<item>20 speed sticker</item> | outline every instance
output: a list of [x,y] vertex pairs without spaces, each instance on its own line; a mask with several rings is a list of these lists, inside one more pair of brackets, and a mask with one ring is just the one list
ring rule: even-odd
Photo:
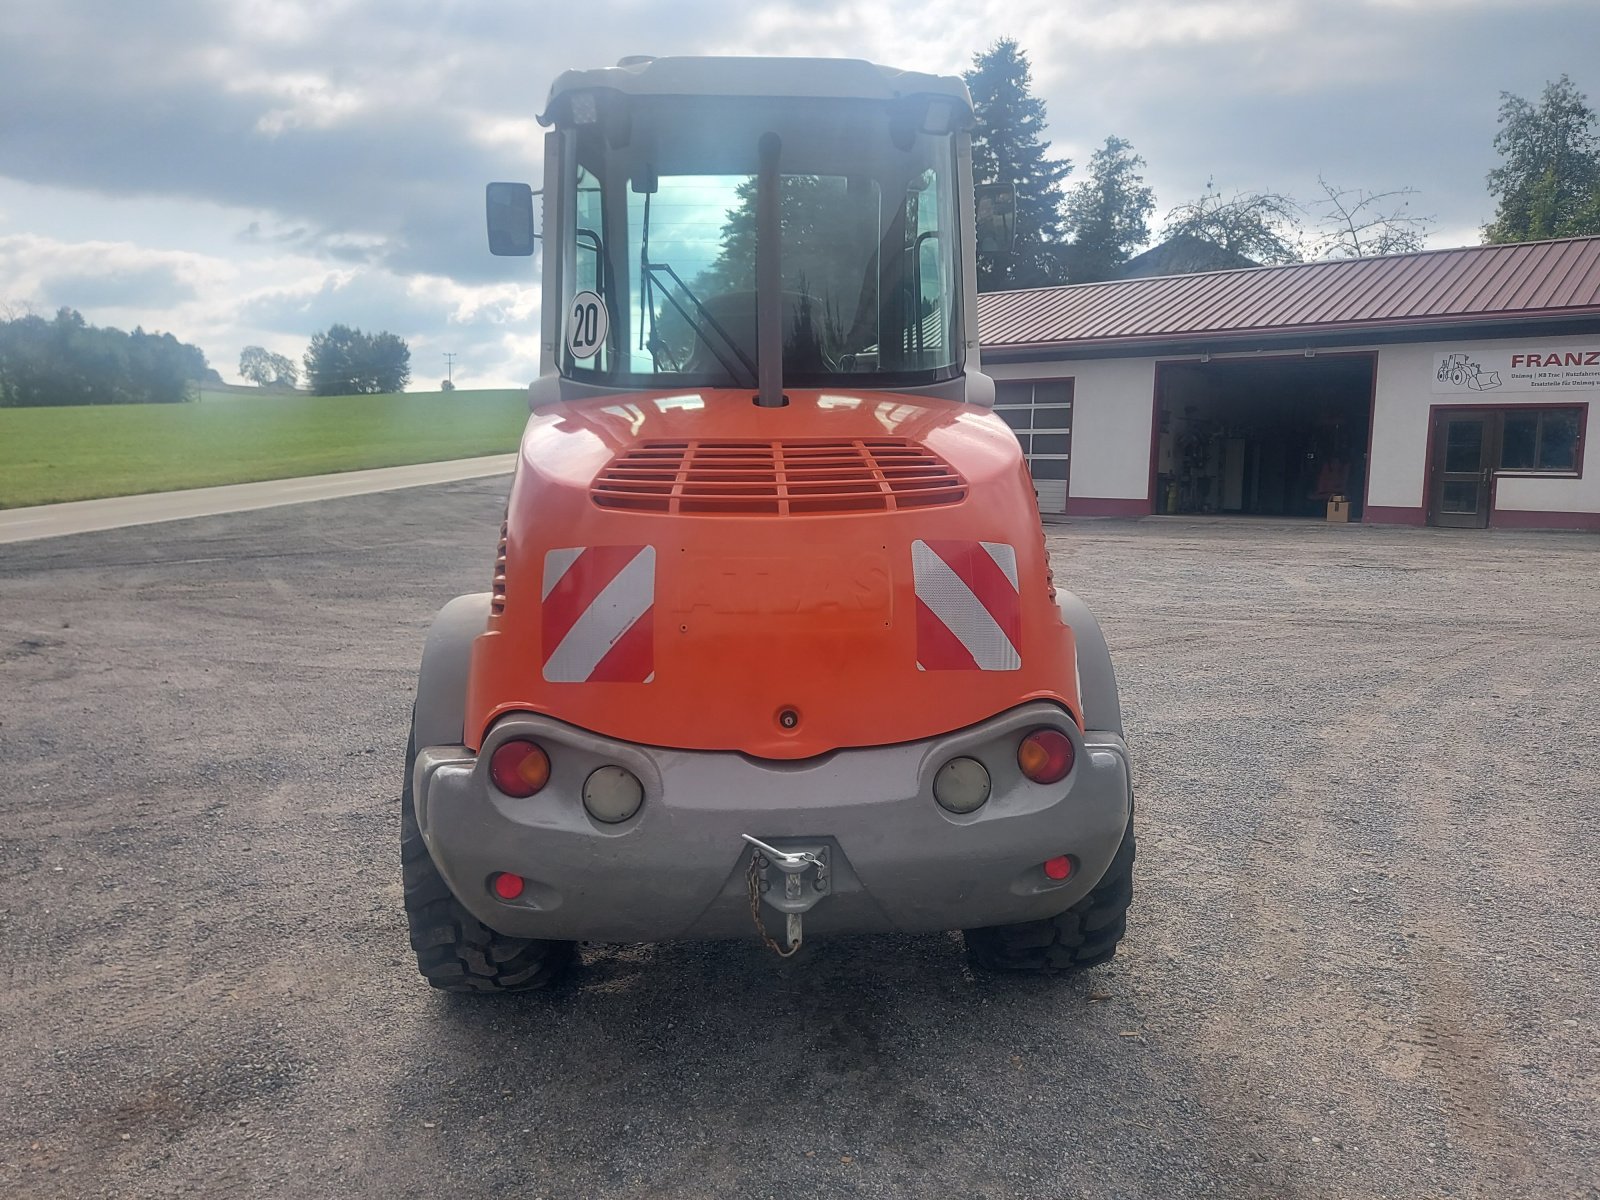
[[594,291],[582,291],[574,296],[567,313],[566,343],[569,352],[574,359],[585,360],[594,356],[605,341],[609,327],[609,316],[604,300]]

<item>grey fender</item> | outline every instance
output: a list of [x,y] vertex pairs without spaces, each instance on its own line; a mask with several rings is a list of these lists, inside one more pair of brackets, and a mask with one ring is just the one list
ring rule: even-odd
[[1118,688],[1109,650],[1099,623],[1083,600],[1071,592],[1058,591],[1057,600],[1062,619],[1073,630],[1076,647],[1080,696],[1086,729],[1113,732],[1120,736],[1124,733]]
[[425,747],[463,744],[464,724],[471,646],[474,639],[486,630],[492,595],[481,593],[458,597],[447,604],[436,616],[425,643],[417,689],[413,723],[415,745],[419,751]]

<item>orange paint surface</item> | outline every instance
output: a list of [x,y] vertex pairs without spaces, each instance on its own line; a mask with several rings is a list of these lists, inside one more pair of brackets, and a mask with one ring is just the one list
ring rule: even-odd
[[[1049,591],[1043,539],[1030,479],[1014,436],[992,412],[965,404],[901,395],[791,391],[786,408],[758,408],[745,390],[600,398],[539,409],[529,420],[510,497],[504,607],[474,644],[465,729],[474,749],[493,720],[510,711],[535,711],[604,735],[659,747],[739,751],[769,759],[801,759],[840,748],[910,741],[961,728],[1032,699],[1055,700],[1079,715],[1073,644]],[[817,443],[908,444],[929,450],[957,473],[965,498],[910,507],[841,485],[834,500],[823,468],[804,476],[813,490],[788,513],[712,500],[701,511],[640,511],[603,507],[591,493],[596,477],[623,454],[660,453],[668,465],[655,488],[667,507],[674,455],[709,442],[741,447],[781,441],[796,459]],[[912,543],[1006,543],[1015,551],[1020,668],[1008,670],[921,670]],[[604,548],[584,561],[595,586],[627,568],[653,580],[648,612],[605,650],[597,676],[646,682],[549,682],[544,665],[556,648],[543,642],[571,631],[572,613],[545,610],[543,586],[580,548]],[[552,607],[582,589],[567,575],[552,585]],[[808,505],[877,505],[877,511],[810,511]],[[738,497],[749,474],[730,470],[728,492]]]

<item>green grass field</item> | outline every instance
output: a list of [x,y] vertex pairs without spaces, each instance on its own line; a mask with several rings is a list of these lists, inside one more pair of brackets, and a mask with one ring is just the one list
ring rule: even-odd
[[456,459],[514,451],[527,416],[526,393],[515,389],[334,397],[214,391],[189,404],[88,406],[49,408],[0,408],[0,508]]

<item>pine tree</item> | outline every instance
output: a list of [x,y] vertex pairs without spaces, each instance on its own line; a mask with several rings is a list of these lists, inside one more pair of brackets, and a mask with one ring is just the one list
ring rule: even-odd
[[[844,177],[809,175],[784,175],[781,179],[779,204],[784,290],[847,297],[853,301],[860,289],[863,267],[877,242],[877,198],[851,195]],[[737,187],[737,204],[727,212],[721,234],[721,251],[713,264],[695,283],[701,295],[755,289],[757,182],[752,178]]]
[[1111,278],[1117,267],[1126,262],[1135,250],[1149,240],[1148,218],[1154,210],[1153,192],[1138,172],[1145,163],[1126,140],[1111,135],[1091,157],[1088,178],[1072,187],[1066,201],[1066,220],[1074,235],[1067,256],[1068,276],[1071,283],[1094,282]]
[[965,78],[972,95],[977,122],[973,138],[973,164],[976,183],[1015,184],[1017,195],[1015,244],[1012,252],[982,256],[978,265],[978,287],[983,291],[1043,286],[1066,282],[1062,183],[1073,167],[1068,160],[1047,158],[1048,141],[1043,138],[1046,116],[1045,103],[1031,94],[1031,67],[1014,39],[1001,38],[987,51],[976,55]]
[[[871,194],[852,195],[845,177],[785,174],[780,181],[779,202],[782,290],[803,301],[794,315],[795,325],[784,330],[787,362],[801,362],[817,352],[838,353],[847,341],[843,324],[854,314],[863,322],[876,312],[877,296],[873,288],[863,289],[863,272],[877,244],[879,200]],[[756,286],[757,182],[753,177],[738,185],[733,206],[724,214],[718,257],[691,281],[691,293],[705,303],[730,293],[753,292]],[[678,289],[663,280],[646,337],[661,362],[681,366],[693,356],[696,337],[689,321],[667,297]],[[689,297],[677,294],[678,304],[689,305]]]

